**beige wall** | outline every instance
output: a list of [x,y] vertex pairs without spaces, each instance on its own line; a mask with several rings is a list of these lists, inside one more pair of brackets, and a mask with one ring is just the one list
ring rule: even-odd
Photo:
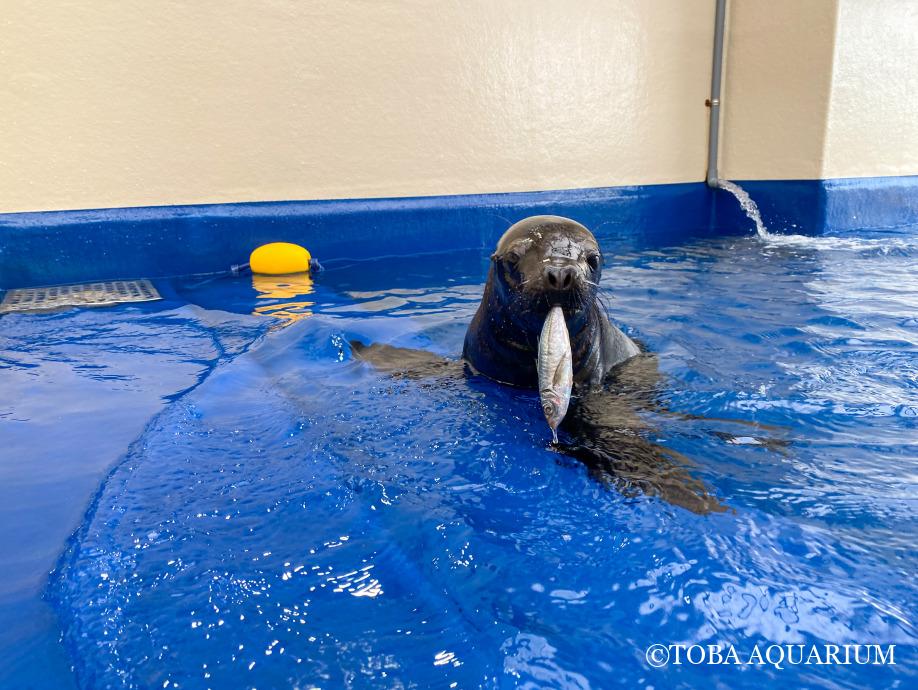
[[704,178],[708,113],[702,104],[709,88],[713,13],[712,0],[313,0],[80,1],[6,1],[0,28],[0,211],[34,210],[231,201],[448,194],[672,182]]
[[918,1],[908,0],[729,0],[720,176],[732,179],[781,179],[850,177],[918,174]]
[[[162,0],[6,1],[0,26],[0,212],[235,201],[453,194],[695,181],[703,179],[706,164],[707,114],[714,0],[269,0]],[[918,174],[918,2],[910,0],[729,0],[720,168],[723,178],[751,179]]]
[[918,2],[914,0],[839,0],[835,55],[823,177],[850,177],[884,175],[918,175]]
[[834,0],[728,0],[728,10],[722,112],[720,176],[729,179],[770,179],[819,178],[822,172],[824,142],[831,83],[836,8]]

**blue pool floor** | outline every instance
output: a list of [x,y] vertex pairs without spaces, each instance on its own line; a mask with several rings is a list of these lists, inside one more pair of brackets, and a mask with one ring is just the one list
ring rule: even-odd
[[[663,407],[703,419],[642,412],[647,439],[688,459],[691,471],[732,511],[702,517],[650,496],[617,493],[594,481],[580,464],[552,451],[534,394],[478,380],[407,381],[387,379],[349,356],[349,337],[458,355],[488,267],[485,251],[336,265],[310,284],[235,278],[160,282],[165,300],[141,305],[0,317],[0,374],[3,378],[2,506],[5,589],[0,590],[0,664],[5,686],[161,687],[394,686],[518,687],[665,687],[732,686],[907,687],[916,679],[915,439],[918,422],[918,242],[915,233],[880,240],[720,238],[663,249],[609,244],[603,282],[614,320],[655,353],[664,379],[657,396]],[[771,667],[647,666],[643,652],[653,643],[754,644],[816,642],[898,644],[897,666]],[[730,419],[770,425],[768,433],[753,432]]]

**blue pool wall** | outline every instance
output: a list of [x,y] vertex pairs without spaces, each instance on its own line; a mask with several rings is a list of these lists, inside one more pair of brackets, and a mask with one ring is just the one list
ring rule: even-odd
[[[241,203],[0,214],[0,289],[91,281],[215,273],[247,261],[250,250],[265,242],[286,241],[304,245],[323,262],[479,248],[486,252],[510,224],[531,214],[567,215],[592,229],[602,241],[625,241],[636,246],[673,245],[694,237],[753,232],[753,226],[731,195],[697,182],[691,183],[533,192],[403,198]],[[760,207],[766,225],[773,231],[810,234],[888,231],[918,224],[918,176],[824,180],[740,181]]]
[[770,231],[813,235],[830,234],[840,235],[855,234],[863,236],[914,228],[918,223],[918,176],[898,176],[892,177],[849,178],[821,180],[743,181],[741,185],[757,203],[765,223]]

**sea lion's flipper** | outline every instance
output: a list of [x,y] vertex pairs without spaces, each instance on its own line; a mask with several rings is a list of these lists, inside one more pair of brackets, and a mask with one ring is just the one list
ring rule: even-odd
[[[606,378],[603,386],[619,395],[627,396],[634,408],[673,419],[700,423],[707,427],[706,432],[731,443],[747,438],[754,438],[757,443],[784,454],[791,443],[784,438],[789,431],[788,427],[735,418],[705,416],[671,410],[661,400],[661,394],[666,388],[666,377],[660,372],[656,355],[646,351],[615,367]],[[741,429],[753,429],[751,433]]]
[[[665,388],[666,377],[660,372],[659,363],[655,354],[643,351],[638,355],[612,369],[604,382],[605,386],[619,394],[627,394],[638,408],[668,417],[688,421],[730,424],[753,428],[761,432],[770,432],[778,434],[786,433],[789,429],[782,426],[729,417],[710,417],[671,410],[660,400],[660,394]],[[764,445],[774,444],[778,446],[787,445],[779,439],[768,439],[767,443],[763,440]]]
[[573,440],[570,444],[560,445],[559,450],[579,460],[587,467],[594,478],[627,494],[639,492],[659,497],[669,503],[700,514],[724,511],[728,509],[713,494],[710,488],[690,471],[693,463],[682,454],[647,439],[648,426],[635,412],[633,401],[624,395],[617,395],[607,390],[597,389],[583,396],[565,419],[563,426]]
[[415,379],[453,377],[462,376],[464,371],[463,362],[448,359],[427,351],[399,347],[378,343],[365,344],[356,340],[351,340],[350,344],[354,358],[367,362],[380,372],[399,378]]
[[611,487],[626,495],[642,494],[659,497],[668,503],[698,514],[705,514],[729,510],[711,491],[709,487],[690,472],[688,459],[676,452],[648,441],[639,435],[627,437],[623,435],[613,444],[589,442],[560,446],[559,450],[577,459],[587,467],[593,479]]

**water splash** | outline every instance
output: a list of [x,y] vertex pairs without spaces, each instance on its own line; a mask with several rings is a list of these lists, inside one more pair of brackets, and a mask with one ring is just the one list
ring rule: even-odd
[[756,203],[745,190],[736,183],[723,179],[717,179],[717,186],[733,195],[737,200],[749,219],[755,223],[757,237],[769,246],[787,246],[800,247],[825,251],[859,251],[874,252],[881,256],[899,252],[908,256],[915,248],[914,238],[896,239],[885,237],[880,238],[842,237],[819,235],[815,236],[798,234],[772,233],[765,226]]
[[756,228],[757,234],[760,238],[767,238],[771,237],[766,228],[762,220],[760,213],[756,204],[745,190],[738,185],[728,180],[722,179],[717,179],[717,186],[729,192],[736,198],[744,212],[754,223]]

